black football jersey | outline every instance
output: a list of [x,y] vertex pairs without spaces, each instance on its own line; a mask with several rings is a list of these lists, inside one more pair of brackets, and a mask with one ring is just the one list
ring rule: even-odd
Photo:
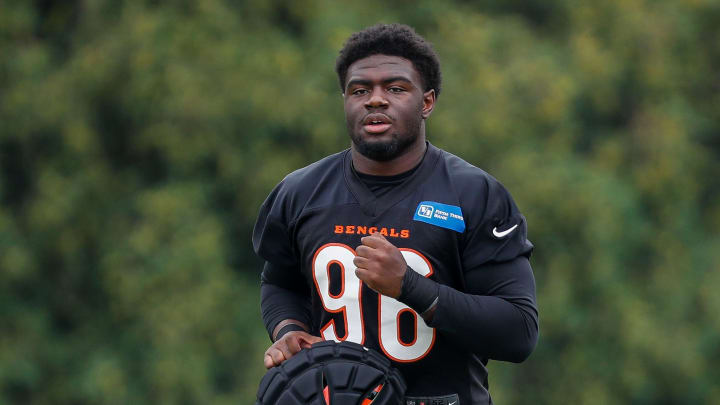
[[426,154],[417,169],[391,192],[377,198],[353,171],[350,149],[337,153],[290,174],[273,190],[261,208],[253,239],[256,252],[269,263],[263,276],[269,282],[278,284],[305,283],[312,303],[312,333],[337,341],[350,340],[385,354],[402,373],[408,385],[407,396],[434,396],[458,394],[461,404],[488,403],[486,358],[470,351],[453,338],[454,333],[462,333],[462,324],[452,333],[433,329],[412,309],[392,298],[380,295],[362,283],[354,273],[353,258],[361,237],[379,232],[400,249],[410,268],[421,275],[460,291],[466,291],[466,272],[490,262],[502,262],[530,254],[533,245],[527,240],[525,221],[509,194],[499,182],[485,172],[459,158],[428,143]]

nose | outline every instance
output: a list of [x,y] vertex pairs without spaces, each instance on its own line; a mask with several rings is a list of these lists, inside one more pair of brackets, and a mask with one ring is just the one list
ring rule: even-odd
[[385,107],[389,104],[386,98],[385,98],[381,89],[373,89],[370,94],[370,96],[365,103],[366,108],[374,108]]

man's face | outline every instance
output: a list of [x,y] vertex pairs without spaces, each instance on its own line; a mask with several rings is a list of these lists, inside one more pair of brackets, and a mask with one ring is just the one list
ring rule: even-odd
[[369,159],[380,161],[388,161],[400,156],[412,145],[419,140],[424,129],[423,122],[431,113],[435,100],[434,89],[424,93],[421,77],[411,61],[401,57],[384,55],[373,55],[356,61],[348,67],[344,92],[344,107],[348,131],[356,150]]

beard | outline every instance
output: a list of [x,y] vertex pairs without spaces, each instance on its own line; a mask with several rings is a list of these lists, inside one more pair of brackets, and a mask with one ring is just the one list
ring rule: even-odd
[[419,114],[416,118],[414,117],[407,121],[407,130],[403,135],[393,131],[389,140],[383,141],[374,140],[370,141],[361,134],[353,132],[350,126],[348,126],[348,131],[356,150],[362,155],[372,160],[383,162],[389,161],[403,155],[417,140],[421,133],[422,119]]
[[364,156],[372,160],[384,162],[389,161],[398,157],[405,153],[410,146],[414,143],[417,138],[417,134],[409,136],[402,137],[395,133],[393,133],[389,141],[383,141],[369,142],[361,136],[355,135],[351,137],[357,151]]

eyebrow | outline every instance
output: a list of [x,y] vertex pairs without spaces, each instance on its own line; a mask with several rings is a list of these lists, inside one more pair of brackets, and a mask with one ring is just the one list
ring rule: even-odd
[[[398,81],[404,82],[409,84],[413,84],[411,80],[403,76],[395,76],[382,80],[382,84],[386,84]],[[346,88],[350,88],[351,86],[358,85],[363,85],[368,86],[372,84],[371,80],[361,79],[353,79],[346,84]]]

